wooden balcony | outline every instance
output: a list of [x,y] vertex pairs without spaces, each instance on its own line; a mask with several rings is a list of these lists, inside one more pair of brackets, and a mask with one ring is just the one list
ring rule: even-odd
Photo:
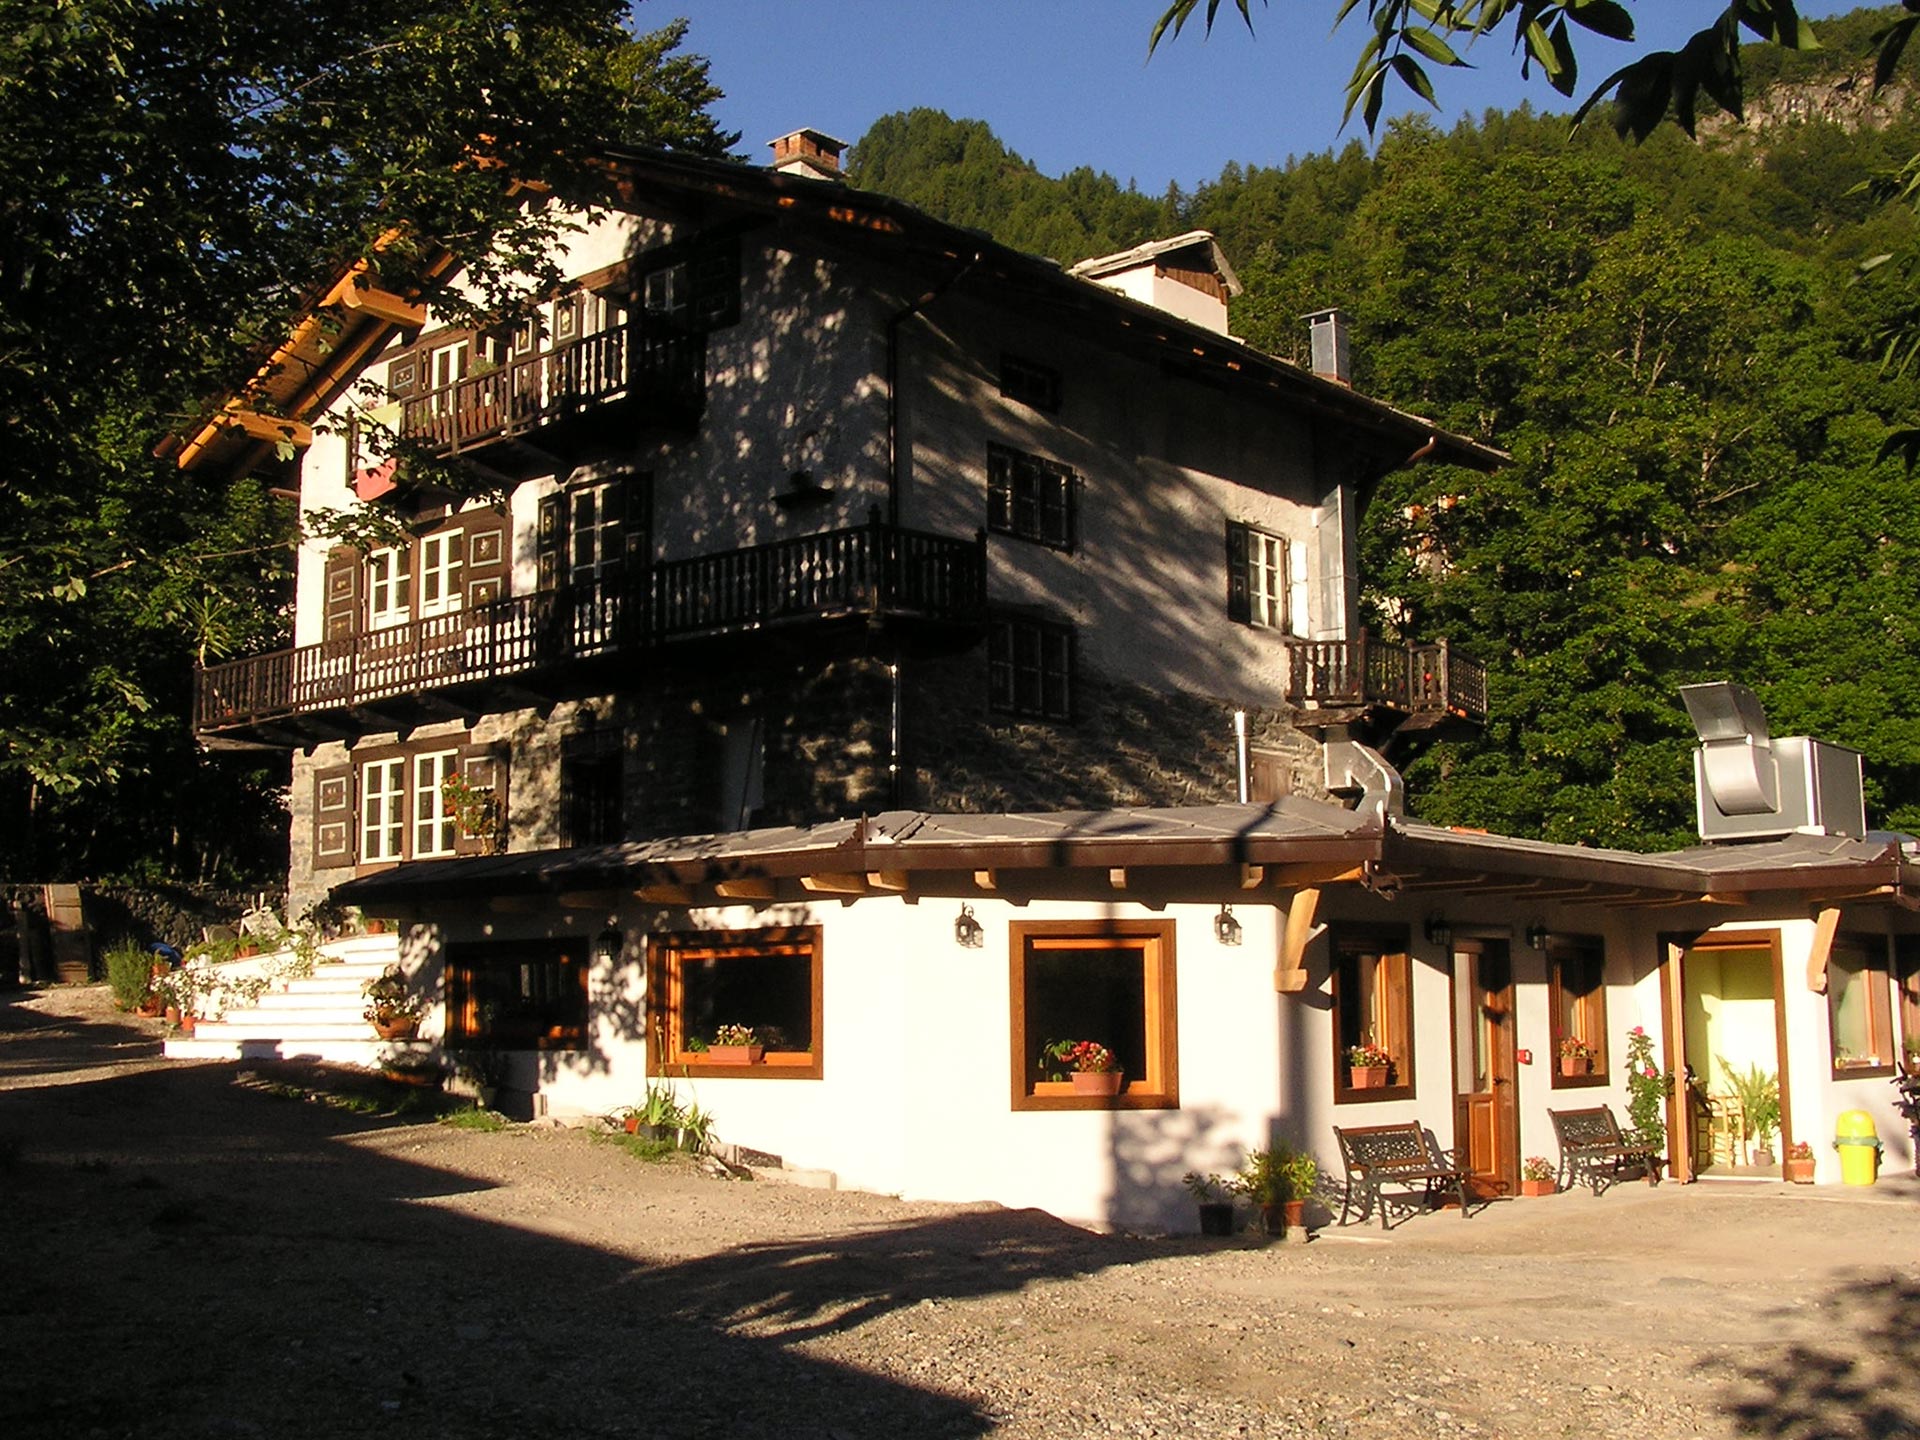
[[633,682],[630,665],[609,665],[683,643],[836,622],[913,625],[934,635],[972,638],[985,619],[985,540],[961,540],[877,522],[652,566],[622,581],[504,598],[493,603],[344,638],[204,668],[195,674],[195,733],[211,747],[283,748],[461,715],[476,715]]
[[1352,723],[1373,724],[1391,731],[1427,729],[1452,720],[1483,724],[1487,716],[1486,666],[1453,650],[1445,640],[1425,645],[1397,644],[1370,637],[1363,628],[1355,639],[1334,641],[1287,640],[1289,663],[1287,699],[1297,709],[1296,723],[1309,728]]
[[659,320],[645,318],[549,347],[401,402],[400,436],[438,457],[469,456],[511,472],[547,469],[570,431],[589,436],[623,423],[685,431],[697,426],[704,404],[705,335],[664,328]]

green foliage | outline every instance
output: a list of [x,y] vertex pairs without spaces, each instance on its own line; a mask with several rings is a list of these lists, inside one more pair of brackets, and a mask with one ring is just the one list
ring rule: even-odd
[[152,990],[152,972],[154,961],[152,954],[130,939],[125,939],[108,948],[104,954],[107,978],[116,1008],[124,1012],[135,1010],[147,1000]]
[[1257,1205],[1271,1205],[1310,1198],[1318,1183],[1318,1166],[1311,1153],[1281,1140],[1268,1149],[1259,1149],[1249,1152],[1232,1186]]
[[1642,1027],[1636,1026],[1629,1033],[1625,1067],[1629,1098],[1627,1106],[1630,1123],[1628,1138],[1632,1143],[1652,1147],[1664,1153],[1667,1139],[1664,1105],[1673,1088],[1673,1077],[1654,1064],[1652,1039]]
[[477,1107],[457,1109],[441,1116],[438,1122],[451,1128],[465,1131],[483,1133],[498,1133],[510,1129],[510,1122],[496,1112]]
[[1776,1074],[1752,1063],[1745,1072],[1736,1069],[1725,1057],[1715,1056],[1728,1086],[1742,1106],[1741,1139],[1765,1144],[1767,1138],[1779,1130],[1781,1120],[1780,1093]]
[[251,373],[322,273],[399,221],[407,238],[383,257],[383,280],[401,286],[432,243],[453,247],[489,302],[545,275],[553,214],[508,196],[495,169],[472,163],[480,144],[512,174],[548,180],[565,195],[591,196],[581,157],[603,137],[716,152],[731,142],[704,112],[716,95],[701,61],[675,53],[683,26],[636,40],[617,0],[429,0],[401,8],[365,0],[294,0],[261,8],[130,0],[14,0],[0,37],[0,425],[9,450],[0,496],[0,715],[0,872],[247,880],[282,867],[286,761],[213,760],[196,752],[187,723],[192,664],[287,643],[294,510],[257,478],[227,483],[184,473],[152,450],[212,396]]

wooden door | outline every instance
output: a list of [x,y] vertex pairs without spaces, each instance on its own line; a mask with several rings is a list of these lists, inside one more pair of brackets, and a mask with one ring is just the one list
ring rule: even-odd
[[1516,1194],[1519,1175],[1519,1139],[1513,982],[1509,944],[1505,939],[1470,939],[1455,942],[1453,960],[1458,1011],[1455,1025],[1456,1149],[1476,1193],[1482,1197]]

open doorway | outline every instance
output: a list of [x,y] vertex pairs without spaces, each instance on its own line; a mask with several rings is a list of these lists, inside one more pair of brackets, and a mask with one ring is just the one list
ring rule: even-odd
[[1792,1137],[1786,1127],[1787,1099],[1781,947],[1777,930],[1705,936],[1687,946],[1677,959],[1682,1010],[1676,1070],[1684,1078],[1679,1095],[1686,1133],[1683,1141],[1693,1174],[1702,1179],[1776,1179],[1782,1175],[1781,1159]]
[[1455,1150],[1468,1171],[1469,1185],[1479,1198],[1516,1195],[1519,1176],[1519,1133],[1513,979],[1509,942],[1503,938],[1455,939],[1452,948],[1454,1010]]

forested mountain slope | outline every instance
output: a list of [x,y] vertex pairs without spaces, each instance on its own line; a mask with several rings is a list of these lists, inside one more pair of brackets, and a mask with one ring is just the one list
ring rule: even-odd
[[[1809,733],[1865,751],[1873,822],[1920,831],[1920,574],[1914,478],[1876,455],[1888,427],[1920,416],[1914,379],[1881,371],[1879,328],[1913,298],[1892,274],[1856,284],[1857,262],[1914,240],[1912,212],[1873,205],[1855,187],[1920,150],[1920,123],[1901,89],[1869,116],[1837,111],[1755,84],[1757,127],[1711,126],[1698,146],[1670,127],[1636,148],[1598,127],[1570,137],[1564,117],[1492,113],[1445,133],[1420,121],[1395,124],[1371,157],[1358,143],[1275,167],[1231,167],[1194,191],[1151,200],[1087,170],[1053,181],[1005,150],[984,125],[923,110],[881,120],[854,151],[852,179],[1066,262],[1195,226],[1216,232],[1248,287],[1234,307],[1234,333],[1278,354],[1304,359],[1303,312],[1338,304],[1354,319],[1355,380],[1362,389],[1508,448],[1515,464],[1491,478],[1427,466],[1389,477],[1368,511],[1364,548],[1373,625],[1449,638],[1491,662],[1494,719],[1481,740],[1438,746],[1408,768],[1413,807],[1426,818],[1569,841],[1651,848],[1691,837],[1691,735],[1676,692],[1687,681],[1736,677],[1759,690],[1777,733]],[[1873,15],[1823,23],[1826,51],[1812,57],[1766,52],[1764,79],[1810,98],[1847,92]]]

